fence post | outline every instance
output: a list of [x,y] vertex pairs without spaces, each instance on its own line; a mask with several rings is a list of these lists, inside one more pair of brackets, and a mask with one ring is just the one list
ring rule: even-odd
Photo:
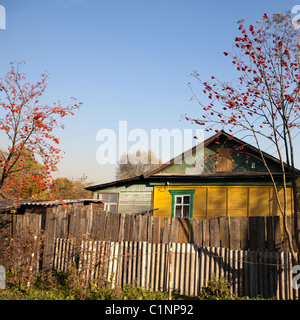
[[172,247],[172,243],[169,243],[169,300],[172,300],[171,293],[172,295],[172,266],[173,262]]
[[34,238],[33,246],[30,260],[29,273],[29,275],[27,283],[27,293],[29,289],[31,284],[31,280],[33,267],[33,263],[35,255],[35,253],[37,242],[37,235],[35,235]]

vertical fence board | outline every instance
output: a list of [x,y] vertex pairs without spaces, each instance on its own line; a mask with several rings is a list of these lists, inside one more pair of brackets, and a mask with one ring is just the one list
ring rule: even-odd
[[116,242],[118,241],[119,234],[120,222],[120,214],[114,213],[116,214],[112,214],[111,227],[111,241]]
[[[282,248],[284,251],[288,251],[289,249],[288,241],[288,237],[283,227],[283,239]],[[291,230],[291,218],[290,216],[286,216],[286,222],[288,230]]]
[[192,232],[191,243],[197,244],[199,247],[202,246],[202,220],[192,219],[192,225],[191,223]]
[[231,217],[230,220],[230,248],[231,250],[235,250],[240,249],[240,242],[241,244],[240,237],[240,218],[238,217]]
[[247,217],[240,217],[240,228],[241,240],[240,247],[242,250],[246,250],[249,248],[248,237],[249,222],[249,218]]
[[209,236],[209,220],[203,220],[203,225],[202,223],[203,231],[202,229],[203,241],[203,245],[204,247],[208,247],[210,245],[209,242],[210,241]]
[[124,241],[129,241],[129,237],[130,221],[130,217],[129,215],[125,215],[124,220],[124,233],[123,237]]
[[258,244],[257,224],[257,217],[249,217],[249,246],[251,251],[257,250]]
[[178,234],[178,242],[183,243],[189,243],[190,227],[190,219],[186,218],[178,218],[179,225]]
[[265,232],[265,217],[257,217],[257,249],[261,251],[263,251],[266,249]]
[[158,243],[156,244],[160,243],[160,229],[161,225],[160,218],[158,217],[154,217],[153,232],[153,243]]
[[55,237],[56,217],[56,212],[51,208],[47,208],[46,214],[45,229],[45,235],[46,233],[43,261],[43,270],[47,270],[52,269],[53,259],[53,252],[54,248],[53,247]]
[[119,226],[119,230],[118,234],[117,241],[122,242],[124,239],[124,230],[125,218],[125,214],[120,213],[122,214],[120,214]]
[[276,251],[280,251],[282,248],[282,240],[281,233],[280,222],[280,218],[279,216],[275,216],[273,217],[274,235],[274,246]]
[[112,222],[113,217],[112,214],[107,214],[106,217],[106,223],[105,230],[104,239],[109,241],[111,240],[112,230],[113,229]]
[[144,215],[145,216],[141,216],[141,228],[140,237],[140,241],[147,241],[148,224],[148,216]]
[[147,219],[147,241],[151,243],[152,242],[153,230],[153,220],[152,216],[148,216]]
[[229,218],[227,217],[221,217],[219,218],[220,228],[220,235],[221,247],[229,247]]
[[178,241],[178,233],[179,225],[178,218],[172,218],[171,220],[171,224],[169,237],[169,241],[173,243],[177,243]]
[[273,251],[274,249],[274,234],[273,229],[274,231],[273,221],[273,217],[271,216],[267,216],[266,219],[266,223],[267,237],[267,241],[266,246],[268,251]]
[[250,297],[256,297],[258,294],[258,289],[257,291],[258,284],[257,274],[258,276],[257,267],[257,252],[255,251],[251,251],[249,252],[250,274]]
[[220,245],[220,235],[219,222],[219,218],[217,217],[212,217],[214,218],[210,218],[209,223],[210,242],[210,246],[213,247],[219,247]]
[[181,253],[180,266],[181,264],[180,273],[179,286],[180,290],[179,291],[180,294],[184,294],[184,286],[186,277],[185,268],[186,249],[187,248],[183,245],[185,244],[180,243],[180,251],[182,254]]
[[169,239],[170,227],[170,218],[164,218],[164,228],[163,232],[162,243],[167,244],[165,243],[169,243]]
[[141,235],[141,215],[137,215],[135,218],[135,222],[134,235],[134,241],[140,241]]
[[204,286],[204,248],[202,247],[200,247],[199,252],[199,289],[198,294],[200,294],[203,286]]
[[105,239],[105,232],[106,220],[106,216],[105,212],[100,212],[99,215],[99,224],[98,229],[99,227],[98,231],[97,236],[98,234],[98,239],[102,241],[103,240]]
[[128,221],[129,225],[128,236],[128,241],[134,241],[134,236],[135,224],[135,220],[133,215],[130,215],[129,218],[129,223]]

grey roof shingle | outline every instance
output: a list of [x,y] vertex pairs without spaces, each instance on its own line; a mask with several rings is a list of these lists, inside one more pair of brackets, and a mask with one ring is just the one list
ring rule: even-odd
[[[18,201],[9,199],[3,199],[5,200],[0,200],[0,212],[3,212],[18,208],[18,207],[27,206],[57,206],[62,204],[60,200],[38,200],[22,199]],[[80,203],[101,203],[102,201],[98,199],[67,199],[62,201],[67,205],[69,204]]]

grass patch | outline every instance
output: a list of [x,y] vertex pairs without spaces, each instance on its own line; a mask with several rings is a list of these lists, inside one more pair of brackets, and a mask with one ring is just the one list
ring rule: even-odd
[[[155,292],[134,286],[126,286],[122,288],[112,288],[110,283],[103,284],[87,283],[80,278],[75,269],[65,273],[58,270],[54,273],[48,274],[35,274],[32,278],[29,287],[27,281],[20,282],[18,275],[11,269],[6,272],[6,289],[0,289],[0,300],[168,300],[169,294],[159,291]],[[250,299],[247,297],[239,298],[235,297],[230,294],[230,284],[227,280],[214,277],[209,281],[207,286],[203,287],[199,296],[191,297],[174,293],[172,295],[172,300],[241,300]],[[255,299],[261,299],[260,297]]]

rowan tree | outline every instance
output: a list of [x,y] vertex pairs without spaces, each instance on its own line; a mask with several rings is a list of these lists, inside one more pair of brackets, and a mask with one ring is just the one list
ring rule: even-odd
[[[265,166],[272,180],[279,209],[283,217],[284,229],[288,236],[289,245],[292,256],[296,258],[292,243],[292,234],[287,222],[287,185],[290,180],[293,190],[294,228],[298,250],[300,247],[298,225],[298,208],[294,146],[296,137],[299,133],[300,122],[299,117],[300,98],[299,94],[300,84],[299,54],[300,48],[298,32],[293,28],[291,15],[288,11],[286,14],[274,14],[271,19],[265,13],[262,20],[257,21],[256,25],[244,26],[244,21],[240,21],[238,29],[240,33],[236,38],[231,50],[222,54],[231,59],[233,67],[239,75],[231,82],[222,81],[213,75],[209,81],[203,81],[197,72],[192,73],[193,81],[200,85],[207,102],[203,102],[203,96],[197,95],[190,82],[189,85],[193,93],[192,99],[196,99],[202,109],[200,117],[196,118],[186,116],[186,119],[203,126],[206,131],[217,132],[222,129],[226,129],[234,136],[241,135],[260,150],[260,159]],[[266,142],[273,147],[275,156],[280,160],[283,190],[284,198],[280,199],[274,178],[262,151],[262,147]],[[239,146],[239,151],[244,148]]]
[[[6,189],[6,193],[9,197],[14,198],[20,197],[26,199],[45,198],[44,189],[42,182],[46,175],[45,171],[35,158],[33,154],[28,150],[24,149],[15,165],[18,169],[22,167],[22,173],[18,172],[18,171],[14,174],[9,175],[5,181]],[[0,159],[3,159],[3,154],[0,150]],[[3,168],[0,168],[1,172],[2,172]],[[27,182],[24,184],[24,180]]]
[[[44,72],[36,83],[30,83],[26,78],[26,74],[19,71],[20,65],[23,63],[17,62],[11,63],[11,68],[5,77],[0,79],[0,128],[3,138],[7,143],[7,149],[3,149],[0,158],[0,188],[1,196],[5,198],[16,198],[20,197],[26,188],[33,184],[38,185],[38,192],[46,189],[51,186],[52,182],[51,174],[57,170],[57,165],[62,157],[62,152],[59,148],[59,139],[54,133],[54,129],[58,127],[64,128],[61,121],[65,116],[74,115],[74,110],[78,109],[81,103],[77,103],[75,98],[71,98],[72,102],[65,107],[60,101],[51,104],[41,103],[40,100],[47,87],[47,80],[49,75]],[[39,170],[39,174],[33,174],[28,168],[28,161],[24,161],[30,157],[32,162]]]

